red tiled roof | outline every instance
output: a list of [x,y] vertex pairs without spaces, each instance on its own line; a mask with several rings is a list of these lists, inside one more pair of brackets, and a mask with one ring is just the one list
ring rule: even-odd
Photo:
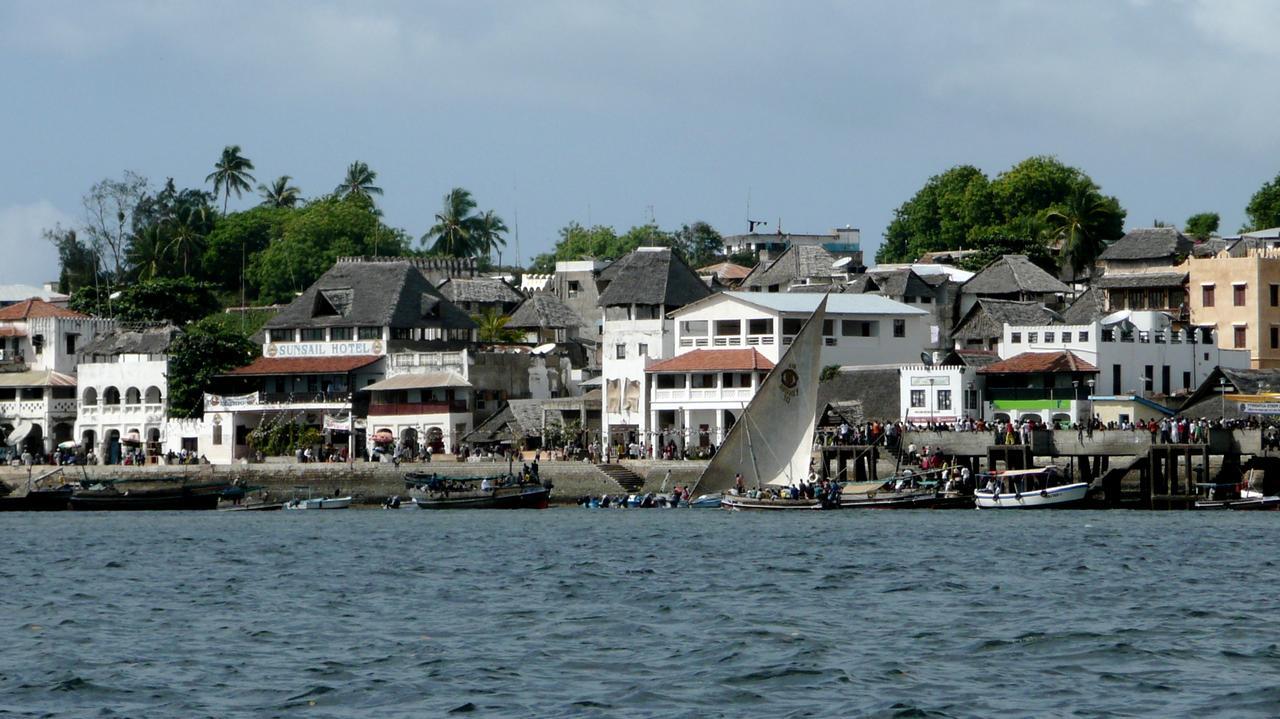
[[647,372],[756,370],[771,370],[775,365],[755,349],[735,349],[717,350],[697,349],[670,359],[658,361],[645,367]]
[[0,337],[8,337],[27,336],[27,332],[16,327],[5,325],[0,327]]
[[738,280],[746,278],[751,273],[751,268],[746,267],[729,262],[720,262],[697,269],[698,274],[714,274],[722,279],[731,280]]
[[377,355],[363,356],[283,358],[259,357],[248,365],[226,372],[231,376],[246,376],[286,374],[328,374],[348,372],[371,364],[382,358]]
[[978,373],[995,374],[1020,373],[1050,373],[1063,372],[1094,373],[1098,371],[1096,367],[1078,357],[1069,351],[1058,351],[1054,352],[1031,352],[1023,353],[1002,361],[993,363],[977,370]]
[[89,315],[54,305],[38,298],[30,298],[17,303],[0,308],[0,321],[10,321],[27,319],[33,317],[56,317],[76,319],[82,319],[89,318]]

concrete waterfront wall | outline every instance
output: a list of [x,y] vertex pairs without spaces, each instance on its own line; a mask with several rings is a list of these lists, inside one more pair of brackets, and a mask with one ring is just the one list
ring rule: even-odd
[[[358,462],[351,465],[318,463],[304,464],[271,462],[263,464],[220,466],[211,465],[126,467],[122,466],[69,466],[63,468],[64,476],[70,480],[82,481],[163,479],[178,476],[199,479],[230,481],[240,478],[247,486],[264,488],[274,498],[284,499],[297,495],[306,496],[308,489],[315,495],[351,494],[358,502],[377,504],[388,496],[405,494],[404,476],[406,472],[435,472],[452,477],[475,477],[506,473],[506,463],[464,463],[446,462],[402,464],[398,470],[390,464]],[[553,503],[572,503],[581,495],[621,494],[622,488],[593,465],[585,462],[547,462],[539,464],[540,475],[554,483]],[[0,480],[16,489],[25,488],[28,476],[26,468],[0,468]],[[32,473],[35,477],[54,468],[47,466],[35,466]]]
[[[1150,432],[1117,430],[1095,431],[1091,437],[1085,436],[1081,441],[1075,431],[1059,431],[1037,431],[1033,440],[1033,451],[1036,456],[1082,456],[1086,455],[1145,456],[1152,445]],[[981,432],[908,432],[904,434],[904,444],[915,443],[918,448],[940,446],[948,453],[966,456],[986,456],[988,447],[996,443],[993,431]],[[1261,453],[1261,432],[1257,430],[1210,430],[1210,451],[1215,454],[1232,453],[1252,455]]]
[[667,472],[671,471],[671,479],[666,488],[668,492],[678,485],[692,488],[709,462],[705,461],[683,460],[666,461],[662,460],[625,460],[622,465],[646,480],[642,492],[660,492]]

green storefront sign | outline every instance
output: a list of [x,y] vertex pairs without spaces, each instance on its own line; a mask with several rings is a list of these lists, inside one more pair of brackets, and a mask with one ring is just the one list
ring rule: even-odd
[[996,400],[992,403],[996,409],[1011,410],[1066,410],[1070,408],[1071,400],[1055,400],[1041,399],[1039,400]]

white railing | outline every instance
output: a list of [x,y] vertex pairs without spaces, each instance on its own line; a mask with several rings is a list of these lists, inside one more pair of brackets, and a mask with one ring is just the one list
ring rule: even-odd
[[652,393],[652,401],[691,401],[698,400],[702,401],[729,400],[750,400],[753,395],[753,390],[749,387],[742,388],[694,388],[672,389],[655,389]]

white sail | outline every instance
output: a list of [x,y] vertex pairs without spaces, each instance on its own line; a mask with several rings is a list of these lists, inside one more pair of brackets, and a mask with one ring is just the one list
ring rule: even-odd
[[694,491],[699,494],[723,491],[733,486],[735,475],[741,474],[748,489],[769,485],[790,485],[808,479],[816,421],[816,409],[821,362],[822,336],[827,300],[825,295],[745,409],[702,474]]

